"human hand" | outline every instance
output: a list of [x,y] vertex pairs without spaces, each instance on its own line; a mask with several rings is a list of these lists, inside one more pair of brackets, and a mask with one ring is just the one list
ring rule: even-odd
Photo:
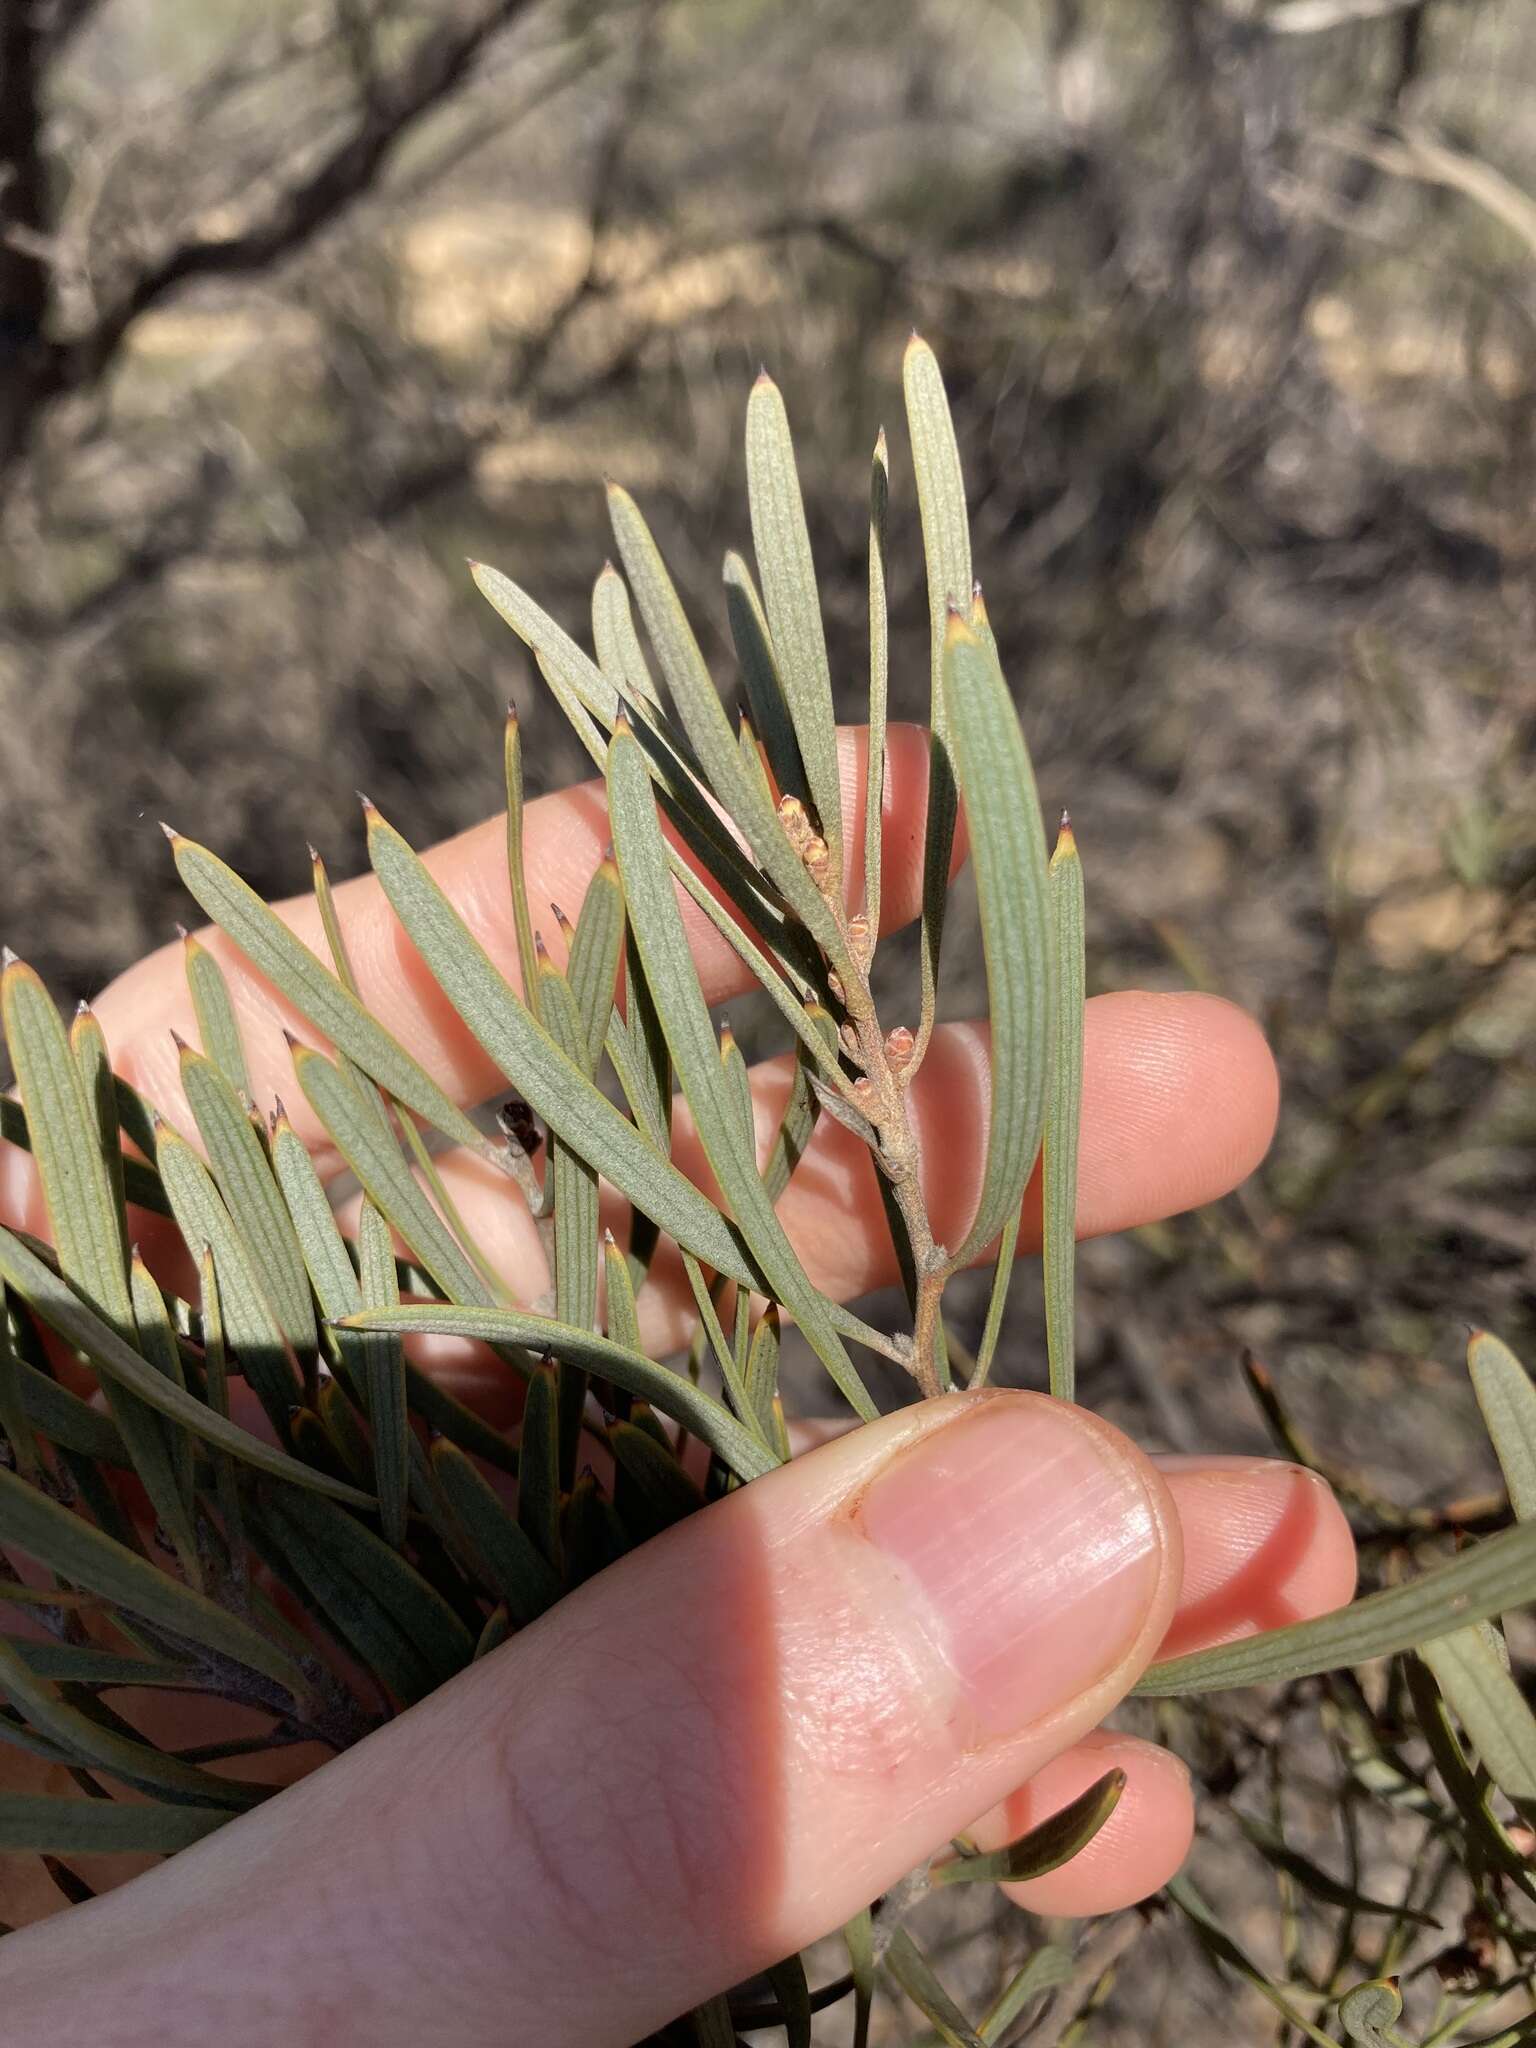
[[[1154,1890],[1181,1860],[1193,1824],[1187,1776],[1163,1751],[1097,1727],[1151,1658],[1321,1611],[1349,1597],[1354,1565],[1343,1519],[1320,1484],[1291,1467],[1253,1460],[1150,1461],[1101,1421],[1038,1396],[1000,1392],[927,1403],[828,1443],[690,1519],[587,1585],[513,1641],[306,1781],[118,1891],[0,1944],[8,2043],[286,2042],[623,2044],[837,1925],[955,1833],[1006,1841],[1118,1764],[1128,1788],[1110,1823],[1077,1860],[1018,1892],[1042,1912],[1103,1911]],[[1127,1227],[1214,1198],[1257,1163],[1274,1122],[1274,1070],[1251,1022],[1211,998],[1126,995],[1087,1008],[1079,1224],[1084,1233]],[[364,1000],[459,1101],[479,1100],[498,1080],[445,1004],[369,880],[338,892]],[[866,1150],[825,1119],[780,1208],[813,1281],[846,1300],[894,1278]],[[979,1181],[985,1121],[985,1032],[955,1026],[939,1034],[913,1092],[935,1216],[962,1228]],[[171,1025],[193,1034],[179,961],[170,948],[125,975],[96,1006],[123,1073],[181,1122]],[[589,785],[530,807],[531,894],[576,904],[606,839],[600,791]],[[443,1169],[467,1221],[525,1300],[546,1285],[538,1233],[504,1180],[452,1154]],[[497,820],[428,856],[439,880],[504,968],[514,957]],[[888,921],[916,910],[926,760],[919,734],[892,733],[884,870]],[[287,1087],[286,1004],[214,938],[234,987],[258,1097]],[[664,1353],[687,1333],[682,1272],[663,1267],[641,1301],[646,1343]],[[484,1354],[440,1346],[433,1363],[462,1393],[494,1408],[506,1391]],[[44,1223],[23,1156],[0,1147],[0,1202],[29,1228]],[[736,958],[701,920],[692,929],[707,993],[718,1002],[738,987]],[[755,1076],[765,1123],[775,1120],[788,1069],[772,1061]],[[844,790],[863,790],[858,745],[848,743]],[[680,1160],[704,1173],[680,1117]],[[284,913],[317,941],[311,908]],[[149,1256],[171,1254],[145,1217]]]

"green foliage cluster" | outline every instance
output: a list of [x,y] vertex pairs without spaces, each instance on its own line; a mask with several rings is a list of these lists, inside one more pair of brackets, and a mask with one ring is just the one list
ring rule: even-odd
[[[1028,754],[973,569],[961,469],[937,362],[914,339],[903,380],[931,600],[932,693],[918,1029],[887,1028],[875,1006],[886,712],[887,444],[877,441],[870,474],[868,826],[861,849],[845,844],[829,664],[793,449],[781,394],[764,376],[748,402],[747,457],[756,572],[733,554],[723,572],[745,708],[731,720],[638,506],[617,486],[609,492],[618,559],[595,582],[591,658],[507,576],[476,566],[482,591],[522,639],[606,782],[612,837],[557,967],[535,931],[523,873],[521,739],[507,728],[508,879],[519,954],[518,986],[497,968],[401,833],[367,806],[370,862],[405,932],[511,1091],[496,1137],[467,1117],[359,1001],[327,872],[314,862],[327,965],[211,851],[171,833],[176,868],[205,914],[299,1012],[325,1047],[293,1044],[295,1084],[364,1192],[357,1240],[343,1237],[308,1152],[281,1110],[254,1106],[230,993],[212,951],[189,938],[185,961],[202,1044],[180,1052],[195,1131],[180,1132],[119,1076],[88,1008],[67,1032],[38,977],[9,960],[2,1009],[20,1099],[0,1105],[4,1139],[33,1152],[52,1242],[0,1228],[1,1602],[40,1626],[0,1635],[0,1738],[69,1769],[81,1797],[0,1796],[0,1850],[41,1856],[79,1892],[59,1858],[117,1849],[172,1854],[266,1795],[218,1772],[228,1755],[305,1740],[340,1749],[496,1647],[625,1551],[789,1457],[779,1337],[791,1319],[854,1416],[874,1416],[868,1360],[899,1368],[920,1396],[987,1381],[997,1350],[1026,1185],[1041,1167],[1050,1390],[1073,1396],[1073,1246],[1084,980],[1082,867],[1067,824],[1049,856]],[[1160,1700],[1327,1677],[1332,1726],[1356,1785],[1422,1815],[1428,1841],[1465,1875],[1506,1977],[1530,1967],[1536,1731],[1497,1621],[1536,1596],[1536,1388],[1502,1343],[1477,1333],[1469,1364],[1510,1495],[1475,1542],[1323,1619],[1154,1666],[1137,1690]],[[846,2001],[851,2039],[863,2043],[878,1983],[907,1996],[943,2043],[1020,2041],[1072,1969],[1064,1949],[1041,1946],[978,2021],[963,2015],[906,1922],[930,1890],[1037,1875],[1077,1852],[1111,1813],[1123,1781],[1112,1772],[1064,1812],[994,1855],[959,1846],[848,1927],[848,1972],[813,1993],[800,1958],[679,2023],[675,2039],[713,2044],[765,2026],[806,2048],[813,2011]],[[962,1243],[937,1241],[906,1097],[932,1033],[954,835],[963,810],[980,905],[994,1074],[981,1196]],[[1361,1921],[1386,1916],[1385,1964],[1433,1915],[1327,1874],[1254,1819],[1250,1839],[1285,1885],[1346,1925],[1332,1974],[1280,1985],[1261,1973],[1187,1879],[1168,1893],[1216,1960],[1254,1982],[1308,2040],[1401,2043],[1397,1989],[1353,1976]],[[903,1328],[878,1329],[816,1289],[775,1210],[822,1115],[852,1130],[872,1152],[907,1290]],[[798,1064],[777,1131],[761,1145],[741,1051],[714,1020],[692,963],[677,886],[736,951],[785,1024]],[[475,1148],[531,1207],[550,1254],[550,1299],[522,1307],[460,1219],[433,1161],[437,1138]],[[267,1734],[192,1755],[156,1747],[109,1704],[119,1687],[194,1691],[261,1710]],[[434,1332],[481,1340],[524,1385],[517,1427],[496,1429],[411,1364],[405,1339]],[[681,1360],[648,1356],[635,1304],[660,1246],[678,1247],[698,1309],[697,1335]],[[130,1207],[173,1218],[198,1277],[185,1297],[154,1278],[131,1247]],[[945,1329],[945,1283],[995,1244],[992,1304],[974,1357]],[[685,1100],[722,1199],[717,1205],[671,1160],[673,1091]],[[1501,1965],[1484,1960],[1430,2038],[1444,2041],[1499,1989]],[[633,1205],[626,1245],[600,1229],[601,1180]],[[259,1434],[231,1416],[230,1380],[243,1377],[266,1419]],[[1273,1424],[1297,1451],[1272,1388],[1254,1380]],[[149,1527],[123,1503],[127,1474],[148,1497]],[[104,1410],[76,1392],[80,1363],[100,1379]],[[1364,1666],[1393,1657],[1385,1692]]]

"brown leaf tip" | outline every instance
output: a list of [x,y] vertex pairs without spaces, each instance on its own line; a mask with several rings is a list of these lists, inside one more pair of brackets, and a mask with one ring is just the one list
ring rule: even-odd
[[159,825],[161,830],[173,847],[179,844],[184,836],[179,831],[164,820],[159,820]]
[[313,868],[323,868],[324,864],[322,856],[313,842],[307,842],[307,853]]
[[6,969],[19,964],[19,959],[16,953],[7,945],[0,945],[0,969]]
[[168,1030],[179,1055],[189,1055],[193,1050],[181,1033],[172,1025]]

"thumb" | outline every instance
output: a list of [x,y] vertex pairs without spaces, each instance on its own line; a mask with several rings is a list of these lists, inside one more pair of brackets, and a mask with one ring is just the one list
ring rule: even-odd
[[[299,2048],[347,2037],[391,2048],[433,2039],[471,2048],[525,2037],[555,2048],[618,2048],[836,1927],[1094,1725],[1138,1676],[1168,1625],[1181,1572],[1176,1518],[1160,1478],[1134,1446],[1090,1414],[1036,1395],[1000,1391],[950,1397],[883,1419],[733,1494],[603,1574],[512,1642],[314,1776],[127,1887],[4,1942],[0,1964],[11,2048],[57,2040],[62,1982],[76,2035],[119,2048],[283,2040]],[[88,1952],[88,1981],[67,1967]]]

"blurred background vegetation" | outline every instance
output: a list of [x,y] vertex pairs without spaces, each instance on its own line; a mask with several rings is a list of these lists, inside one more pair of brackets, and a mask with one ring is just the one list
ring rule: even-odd
[[[582,769],[523,652],[468,585],[466,553],[501,564],[577,630],[607,544],[599,478],[612,472],[641,497],[724,674],[720,555],[745,541],[740,412],[759,359],[780,379],[797,432],[836,673],[856,716],[864,670],[864,477],[876,427],[899,424],[900,344],[915,323],[940,351],[958,418],[989,605],[1051,808],[1070,803],[1088,871],[1091,985],[1213,988],[1253,1007],[1275,1039],[1287,1096],[1277,1149],[1256,1182],[1214,1210],[1084,1251],[1082,1397],[1158,1444],[1261,1447],[1236,1362],[1245,1345],[1264,1356],[1299,1427],[1402,1506],[1481,1488],[1490,1477],[1460,1365],[1460,1318],[1532,1348],[1536,948],[1536,13],[1527,0],[327,0],[9,0],[0,21],[0,899],[5,937],[73,1001],[165,937],[184,908],[154,818],[210,841],[266,893],[304,887],[312,838],[340,871],[361,862],[354,785],[424,844],[496,807],[503,702],[518,704],[535,789]],[[893,443],[893,711],[922,715],[928,640],[912,489]],[[1124,2038],[1171,2039],[1230,1994],[1198,1979]],[[978,975],[946,984],[954,1012],[977,1005]]]

